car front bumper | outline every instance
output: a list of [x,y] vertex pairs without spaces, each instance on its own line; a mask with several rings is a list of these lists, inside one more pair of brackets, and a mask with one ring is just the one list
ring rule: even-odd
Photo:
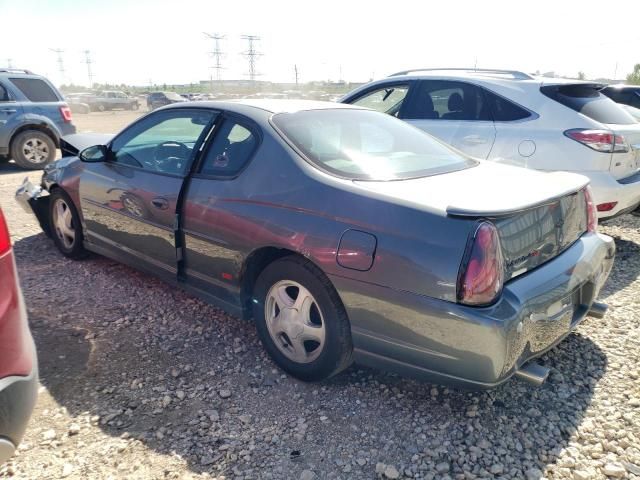
[[601,288],[610,273],[615,255],[615,245],[612,238],[599,234],[585,234],[563,253],[545,264],[506,283],[499,302],[489,307],[471,307],[336,276],[330,276],[343,301],[351,322],[355,362],[422,379],[466,388],[479,389],[494,387],[526,368],[528,362],[541,355],[564,339],[590,311]]
[[610,173],[606,172],[579,172],[589,178],[596,205],[611,202],[618,202],[612,210],[604,212],[598,212],[598,218],[601,220],[609,220],[621,215],[635,210],[640,204],[640,172],[623,179],[617,180],[612,177]]
[[41,187],[31,183],[28,178],[25,178],[22,184],[17,190],[15,194],[15,199],[26,213],[35,215],[43,231],[49,236],[51,234],[48,220],[49,200],[48,192]]

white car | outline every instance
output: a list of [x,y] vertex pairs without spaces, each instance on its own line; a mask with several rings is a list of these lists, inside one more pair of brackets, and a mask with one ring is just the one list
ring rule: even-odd
[[635,210],[640,203],[640,126],[630,114],[599,91],[604,85],[589,82],[532,76],[521,72],[501,70],[457,69],[427,69],[400,72],[384,79],[368,83],[344,96],[339,102],[364,106],[396,116],[407,121],[471,156],[543,171],[571,171],[585,175],[590,179],[600,219],[608,219]]

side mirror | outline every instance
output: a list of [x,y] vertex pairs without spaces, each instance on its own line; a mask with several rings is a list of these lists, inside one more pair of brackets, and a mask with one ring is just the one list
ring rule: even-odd
[[79,155],[80,160],[84,162],[89,162],[94,163],[99,162],[103,162],[108,160],[108,156],[109,150],[105,145],[97,145],[88,147],[81,151]]

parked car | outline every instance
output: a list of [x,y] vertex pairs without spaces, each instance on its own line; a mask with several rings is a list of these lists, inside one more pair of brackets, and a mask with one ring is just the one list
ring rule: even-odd
[[176,93],[172,92],[151,92],[147,97],[147,105],[149,110],[154,110],[160,107],[171,104],[176,103],[189,101]]
[[72,113],[79,113],[86,114],[90,113],[91,109],[90,105],[93,100],[93,94],[87,93],[70,93],[65,95],[65,99],[67,102]]
[[23,436],[36,401],[38,388],[38,373],[35,346],[29,329],[26,311],[20,287],[7,224],[1,208],[0,209],[0,465],[13,455]]
[[609,85],[601,90],[602,93],[613,100],[614,102],[631,106],[631,107],[640,108],[640,85]]
[[622,108],[626,111],[638,122],[640,122],[640,108],[633,107],[628,105],[622,105]]
[[611,269],[615,250],[613,240],[596,232],[597,219],[586,177],[569,173],[545,173],[473,159],[400,120],[366,109],[325,102],[281,100],[257,100],[233,102],[192,102],[152,112],[99,145],[80,134],[64,140],[81,151],[78,157],[66,157],[48,166],[38,187],[26,181],[15,195],[27,211],[33,211],[62,254],[77,259],[92,251],[147,271],[239,316],[253,318],[265,349],[282,369],[303,380],[321,380],[337,373],[354,361],[436,381],[476,388],[490,388],[515,375],[541,384],[549,370],[532,361],[564,338],[588,314],[601,316],[607,307],[595,300]]
[[636,209],[640,203],[640,127],[630,115],[600,92],[601,84],[552,78],[537,78],[521,72],[498,70],[429,69],[399,72],[387,78],[366,84],[343,97],[340,102],[369,107],[403,119],[474,157],[546,171],[571,171],[586,175],[590,180],[600,219],[609,219]]
[[89,104],[92,110],[102,111],[118,109],[133,110],[138,110],[140,105],[138,99],[134,97],[132,97],[121,91],[100,91],[91,98]]
[[0,68],[0,161],[7,161],[11,158],[21,167],[31,169],[40,169],[55,158],[61,136],[74,133],[76,129],[72,122],[72,113],[64,98],[48,80],[27,70]]

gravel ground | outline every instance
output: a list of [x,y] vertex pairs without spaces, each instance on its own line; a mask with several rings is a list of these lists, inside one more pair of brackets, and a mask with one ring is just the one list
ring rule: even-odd
[[12,232],[21,280],[40,357],[41,386],[38,404],[23,444],[14,459],[0,468],[0,478],[139,479],[195,478],[242,479],[506,478],[555,479],[640,478],[640,343],[639,314],[640,219],[628,216],[600,228],[617,239],[618,254],[612,275],[600,297],[612,307],[604,319],[587,318],[572,336],[540,360],[553,370],[549,381],[539,389],[514,380],[490,392],[470,393],[419,382],[355,366],[330,381],[308,385],[282,374],[264,353],[251,323],[234,318],[149,276],[96,255],[78,263],[63,258],[39,229],[34,218],[23,213],[12,199],[13,190],[25,175],[10,166],[0,166],[0,198]]

